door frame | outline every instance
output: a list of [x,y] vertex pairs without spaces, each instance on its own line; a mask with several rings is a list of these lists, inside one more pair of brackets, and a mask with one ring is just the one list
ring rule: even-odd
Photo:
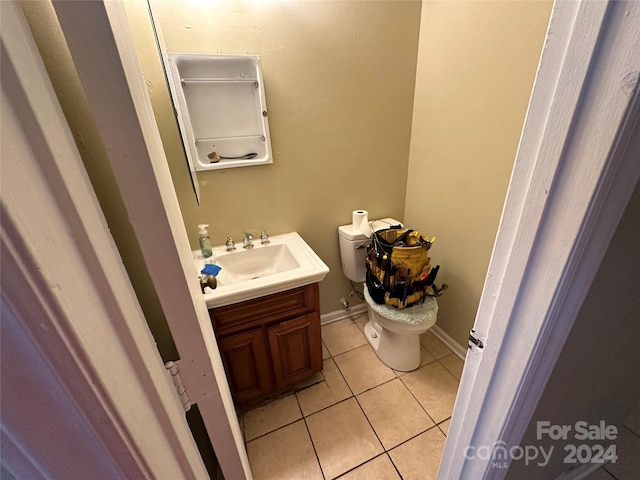
[[481,299],[474,326],[474,337],[484,345],[469,348],[438,475],[439,479],[465,478],[484,479],[504,478],[508,468],[493,468],[492,459],[473,455],[474,448],[502,445],[508,449],[520,442],[626,206],[640,176],[640,103],[638,89],[640,38],[640,3],[610,1],[594,2],[588,1],[555,2],[550,22]]
[[225,478],[250,479],[251,473],[242,434],[198,278],[177,198],[145,83],[138,60],[123,3],[104,0],[85,2],[70,2],[66,0],[52,0],[53,5],[83,87],[89,112],[95,121],[133,229],[140,245],[145,245],[151,237],[155,248],[141,250],[180,357],[179,364],[182,381],[187,390],[190,402],[197,404],[219,463]]
[[36,479],[55,478],[206,478],[207,472],[190,431],[170,375],[166,371],[100,207],[72,135],[18,2],[1,2],[2,81],[0,98],[2,119],[2,171],[1,234],[2,282],[0,291],[2,357],[1,476]]

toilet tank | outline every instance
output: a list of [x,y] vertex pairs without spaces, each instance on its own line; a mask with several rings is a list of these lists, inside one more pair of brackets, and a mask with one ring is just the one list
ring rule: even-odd
[[366,247],[371,240],[351,225],[338,226],[339,239],[341,262],[344,275],[351,280],[355,282],[364,282],[366,274],[365,264],[366,252]]
[[[351,225],[338,226],[338,228],[341,262],[344,275],[349,279],[355,282],[365,282],[366,276],[365,257],[366,259],[366,246],[371,242],[371,238],[366,236]],[[372,228],[375,231],[397,225],[402,225],[397,220],[390,218],[386,218],[372,222]]]

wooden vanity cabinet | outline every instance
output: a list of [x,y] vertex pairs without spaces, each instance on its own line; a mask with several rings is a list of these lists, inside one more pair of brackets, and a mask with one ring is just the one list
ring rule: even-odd
[[267,348],[264,338],[264,333],[260,328],[246,332],[235,334],[218,339],[218,344],[231,392],[236,400],[244,400],[254,398],[269,393],[272,388],[272,383],[269,369]]
[[209,311],[232,394],[235,400],[240,402],[256,398],[281,389],[304,379],[322,370],[322,358],[318,283],[309,285],[232,305],[214,308]]

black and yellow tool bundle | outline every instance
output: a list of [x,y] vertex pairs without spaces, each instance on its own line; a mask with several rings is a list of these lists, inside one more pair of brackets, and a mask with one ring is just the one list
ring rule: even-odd
[[367,246],[366,270],[367,268],[366,284],[370,295],[376,303],[390,305],[400,309],[424,302],[427,296],[440,296],[448,286],[444,283],[440,289],[434,284],[440,265],[431,268],[428,252],[436,238],[429,240],[424,239],[418,231],[402,228],[391,228],[374,231],[371,244]]

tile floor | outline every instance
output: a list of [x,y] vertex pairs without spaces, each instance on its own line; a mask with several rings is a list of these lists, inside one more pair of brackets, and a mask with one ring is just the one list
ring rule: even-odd
[[640,479],[640,457],[638,454],[640,451],[640,400],[635,409],[629,416],[620,429],[615,443],[618,457],[616,463],[612,463],[606,464],[586,478],[589,480],[635,480]]
[[240,414],[250,464],[255,480],[314,479],[341,479],[350,480],[433,479],[436,475],[463,365],[462,361],[444,344],[428,331],[422,338],[422,363],[419,369],[408,373],[394,371],[381,362],[372,350],[362,332],[366,318],[366,313],[322,326],[324,369],[321,373],[277,398]]

